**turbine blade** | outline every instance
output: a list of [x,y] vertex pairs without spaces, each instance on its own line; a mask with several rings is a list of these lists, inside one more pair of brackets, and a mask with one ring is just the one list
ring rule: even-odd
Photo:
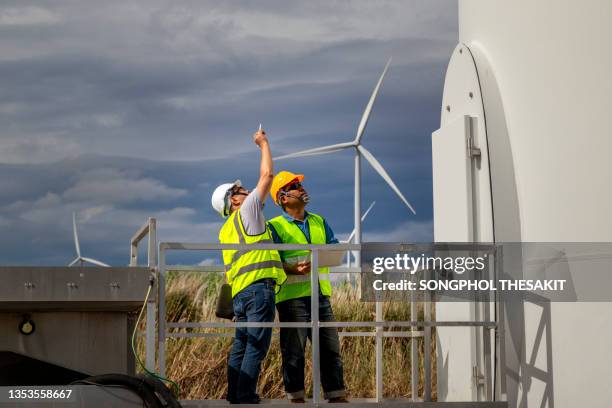
[[74,211],[73,214],[73,232],[75,245],[77,256],[78,257],[80,257],[80,248],[77,231],[76,217],[76,213]]
[[79,262],[81,258],[79,257],[76,258],[76,259],[71,262],[68,266],[69,267],[73,266],[74,265],[78,262]]
[[330,153],[348,148],[354,146],[354,142],[346,142],[348,143],[343,143],[327,146],[316,148],[306,150],[281,156],[273,158],[275,160],[280,160],[290,158]]
[[416,215],[414,208],[412,206],[404,196],[380,163],[378,161],[369,151],[362,146],[356,146],[359,151],[386,182],[395,192],[411,211]]
[[81,259],[86,262],[88,262],[92,264],[104,267],[110,267],[110,265],[104,263],[91,258],[83,257]]
[[364,221],[366,218],[368,214],[375,204],[376,202],[377,201],[373,201],[368,208],[364,213],[362,216],[361,220]]
[[390,57],[375,87],[362,116],[357,130],[357,134],[355,139],[355,143],[359,144],[364,132],[370,116],[374,102],[376,98],[382,83],[392,59]]
[[356,232],[356,231],[354,228],[346,241],[343,242],[347,243],[351,243],[352,239],[353,239]]
[[[361,218],[362,223],[366,218],[368,214],[374,205],[375,205],[376,201],[373,201],[368,208],[364,213]],[[353,238],[356,232],[356,231],[354,228],[353,230],[346,241],[344,242],[350,243]]]

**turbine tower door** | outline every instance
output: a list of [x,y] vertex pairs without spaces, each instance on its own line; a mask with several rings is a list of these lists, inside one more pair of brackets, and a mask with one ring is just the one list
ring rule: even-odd
[[[453,52],[446,74],[441,113],[441,128],[432,134],[433,193],[434,211],[434,237],[436,242],[494,242],[486,123],[477,70],[471,53],[467,46],[459,44]],[[487,374],[485,367],[483,332],[481,328],[465,328],[441,327],[437,329],[438,377],[438,397],[440,401],[472,401],[489,399],[491,376],[484,383],[479,378]],[[436,305],[436,318],[441,321],[458,320],[481,320],[490,312],[472,302],[442,303]]]

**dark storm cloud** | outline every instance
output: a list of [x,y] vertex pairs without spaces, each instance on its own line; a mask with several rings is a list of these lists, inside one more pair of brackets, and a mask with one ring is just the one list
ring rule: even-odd
[[[389,56],[394,59],[374,109],[363,141],[417,208],[418,216],[413,218],[376,173],[363,163],[363,208],[374,198],[378,203],[365,225],[366,237],[423,240],[431,236],[431,132],[437,128],[445,67],[457,37],[456,2],[398,1],[295,2],[275,1],[209,2],[40,2],[6,1],[0,7],[0,227],[1,263],[64,264],[72,257],[71,212],[78,212],[83,246],[89,246],[93,256],[121,264],[126,263],[127,239],[149,215],[159,217],[161,240],[214,241],[221,220],[209,208],[210,194],[216,184],[239,177],[249,185],[256,183],[257,151],[250,138],[259,121],[269,130],[273,152],[277,154],[351,140],[376,80]],[[277,169],[290,168],[307,173],[315,210],[329,217],[338,235],[349,235],[352,225],[353,177],[351,152],[277,163]],[[270,206],[266,209],[274,215],[278,210]]]

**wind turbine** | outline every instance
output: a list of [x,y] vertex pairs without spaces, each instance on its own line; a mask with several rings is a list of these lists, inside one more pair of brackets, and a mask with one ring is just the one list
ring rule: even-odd
[[77,258],[72,261],[68,266],[72,266],[79,262],[82,264],[86,262],[96,265],[104,267],[110,267],[110,266],[100,261],[90,258],[81,256],[79,242],[78,238],[76,220],[76,215],[73,211],[73,232]]
[[[415,210],[404,196],[380,163],[366,148],[361,145],[361,140],[368,122],[371,111],[381,85],[391,62],[391,57],[387,63],[374,89],[359,123],[356,136],[353,141],[316,148],[306,150],[277,157],[276,160],[330,153],[347,149],[353,148],[355,152],[354,168],[355,174],[354,219],[355,226],[354,235],[356,244],[361,244],[361,193],[360,189],[361,185],[361,156],[363,156],[399,197],[406,206],[416,215]],[[360,252],[356,251],[356,262],[358,266],[360,263]]]

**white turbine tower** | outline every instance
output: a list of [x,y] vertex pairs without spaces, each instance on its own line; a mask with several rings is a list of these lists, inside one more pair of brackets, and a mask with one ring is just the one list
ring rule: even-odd
[[106,267],[110,267],[110,266],[100,261],[90,258],[81,256],[79,243],[77,231],[76,219],[76,215],[73,211],[73,231],[75,246],[77,257],[68,265],[69,267],[74,265],[78,262],[82,264],[86,262],[99,266]]
[[[374,102],[389,66],[391,62],[391,57],[387,63],[375,87],[363,114],[358,127],[356,137],[353,141],[306,150],[277,157],[276,160],[330,153],[346,149],[354,148],[355,154],[355,185],[354,208],[354,220],[355,226],[354,235],[356,244],[361,244],[361,193],[360,189],[361,185],[361,156],[363,156],[412,212],[416,214],[415,210],[404,196],[380,163],[366,148],[361,145],[361,140],[370,116]],[[356,252],[356,263],[360,265],[360,253]]]

